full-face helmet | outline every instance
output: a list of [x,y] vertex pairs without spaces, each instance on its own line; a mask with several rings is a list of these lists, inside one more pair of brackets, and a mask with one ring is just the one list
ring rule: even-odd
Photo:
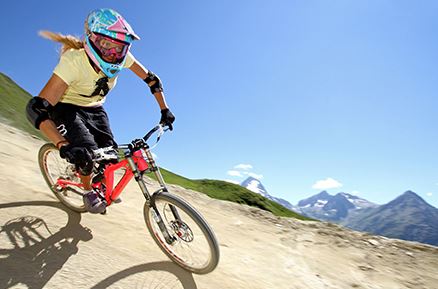
[[135,34],[131,27],[123,17],[114,10],[105,8],[92,11],[87,17],[85,23],[85,43],[84,47],[87,54],[90,58],[102,71],[108,77],[113,77],[122,69],[132,42],[141,38]]

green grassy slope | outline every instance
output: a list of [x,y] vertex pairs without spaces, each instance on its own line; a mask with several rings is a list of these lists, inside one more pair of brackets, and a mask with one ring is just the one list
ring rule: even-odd
[[291,217],[303,220],[310,220],[310,219],[294,212],[260,195],[240,186],[224,181],[203,179],[199,180],[192,180],[173,173],[164,169],[160,169],[161,172],[166,183],[179,185],[185,188],[204,193],[213,198],[223,200],[249,205],[255,207],[272,212],[275,216]]
[[9,77],[5,75],[0,72],[0,121],[5,122],[13,126],[29,133],[38,137],[43,138],[41,133],[32,126],[26,118],[25,109],[27,103],[32,96],[27,92],[20,87],[13,81]]
[[[161,171],[166,182],[182,186],[182,187],[204,193],[213,198],[230,201],[257,207],[264,210],[269,211],[278,216],[291,217],[305,220],[309,219],[293,212],[276,203],[246,189],[240,186],[223,181],[213,180],[191,180],[175,174],[169,171],[162,169]],[[20,87],[6,75],[0,73],[0,120],[38,137],[43,138],[42,134],[38,130],[34,129],[28,121],[25,114],[25,107],[31,95]]]

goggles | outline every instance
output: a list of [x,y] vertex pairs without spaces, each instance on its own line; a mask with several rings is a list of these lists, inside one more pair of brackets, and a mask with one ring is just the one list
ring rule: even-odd
[[91,33],[90,39],[91,41],[100,53],[102,58],[106,58],[112,60],[107,62],[118,63],[122,61],[126,55],[129,49],[130,44],[122,41],[116,40],[106,36],[99,34],[95,33]]

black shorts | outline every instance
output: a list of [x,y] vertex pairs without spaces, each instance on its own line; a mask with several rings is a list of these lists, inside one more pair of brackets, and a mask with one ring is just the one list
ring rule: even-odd
[[60,134],[64,136],[71,145],[85,147],[92,150],[99,148],[111,146],[117,146],[110,128],[108,116],[103,107],[82,107],[71,104],[59,103],[54,106],[53,112],[51,112],[50,117],[55,123]]

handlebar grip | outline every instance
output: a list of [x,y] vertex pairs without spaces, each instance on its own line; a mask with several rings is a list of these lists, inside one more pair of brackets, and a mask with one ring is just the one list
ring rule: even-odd
[[147,133],[143,138],[143,139],[146,143],[147,141],[153,134],[154,133],[162,127],[162,125],[160,124],[156,126]]

